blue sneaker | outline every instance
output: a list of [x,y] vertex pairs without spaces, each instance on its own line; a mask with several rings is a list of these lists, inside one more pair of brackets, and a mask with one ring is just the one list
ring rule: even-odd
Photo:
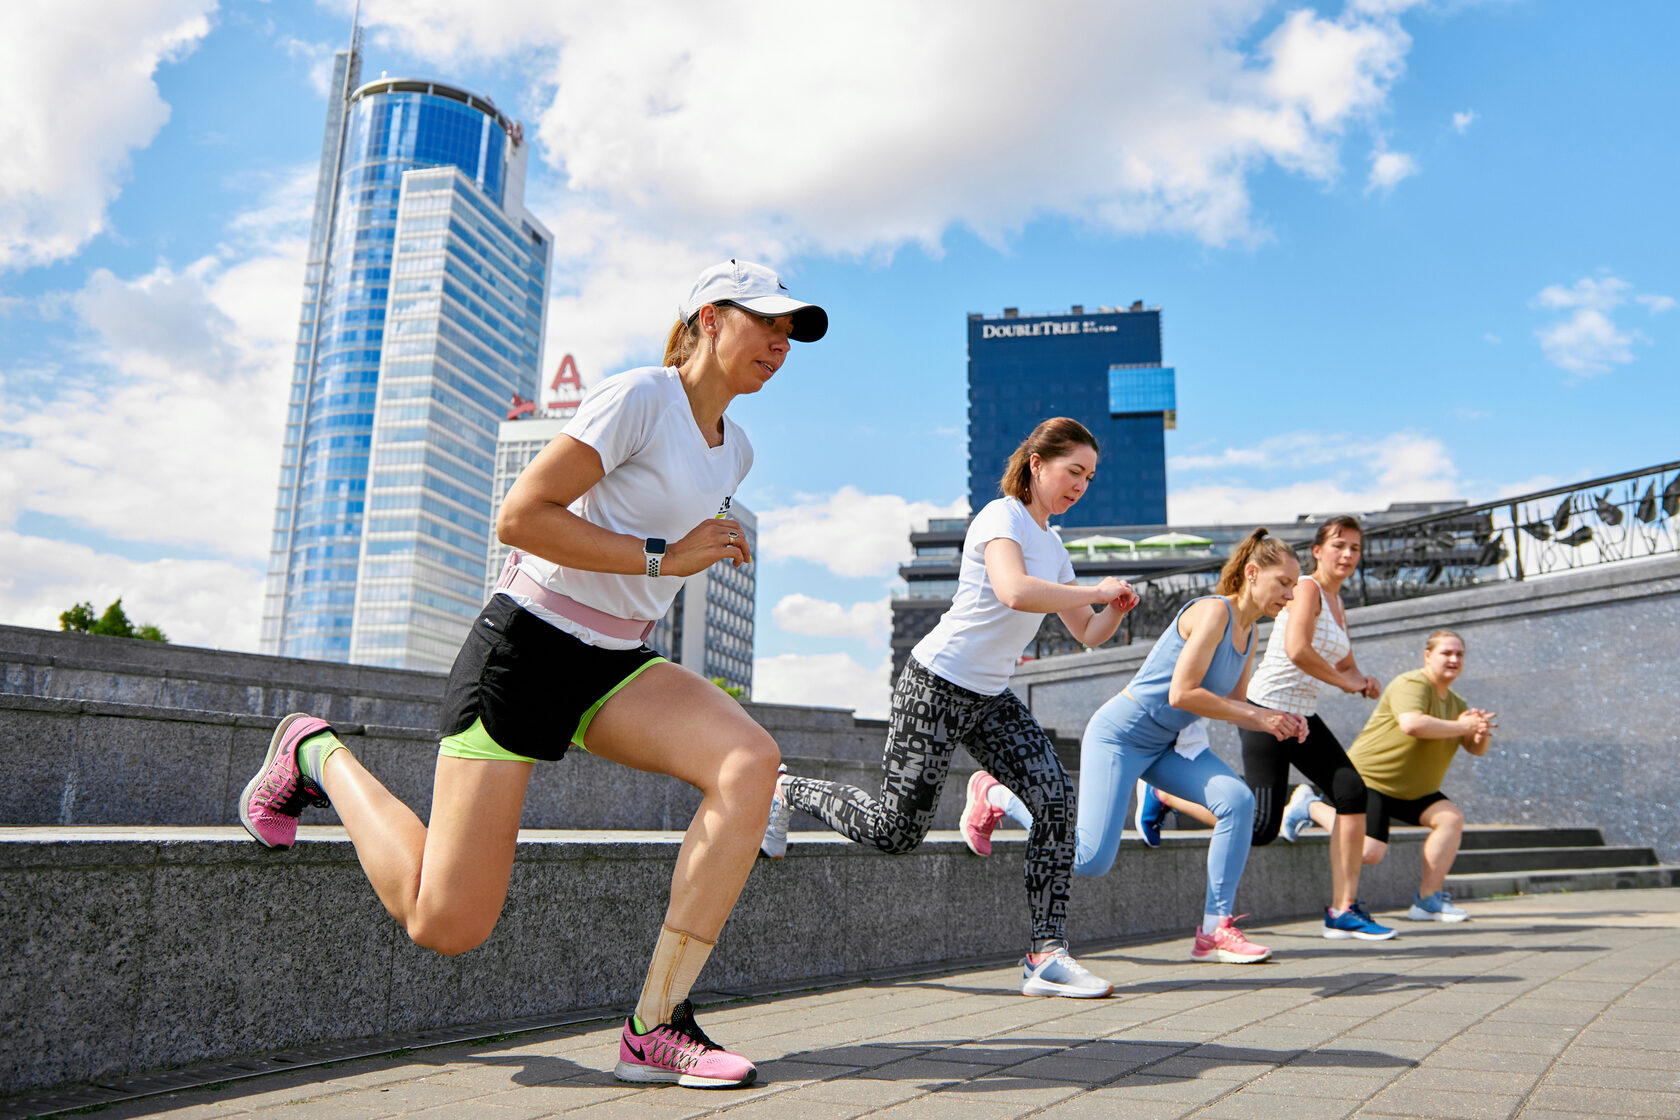
[[1160,842],[1160,825],[1167,811],[1166,807],[1156,793],[1155,789],[1141,778],[1136,784],[1136,806],[1134,823],[1145,844],[1150,847],[1158,847]]
[[1382,925],[1373,920],[1366,911],[1362,901],[1357,901],[1340,915],[1332,916],[1327,907],[1322,936],[1327,939],[1387,940],[1396,936],[1396,930]]
[[1309,810],[1310,805],[1317,800],[1310,785],[1304,783],[1296,786],[1281,817],[1280,835],[1290,842],[1295,842],[1302,831],[1313,823]]
[[1405,916],[1411,921],[1436,921],[1454,923],[1466,921],[1471,916],[1464,909],[1453,904],[1450,896],[1445,890],[1435,892],[1426,898],[1414,894],[1414,901]]
[[1023,976],[1021,990],[1023,995],[1042,996],[1064,996],[1074,998],[1101,998],[1110,995],[1113,989],[1112,984],[1091,973],[1072,959],[1064,946],[1057,945],[1044,960],[1036,966],[1032,965],[1029,958],[1022,959]]

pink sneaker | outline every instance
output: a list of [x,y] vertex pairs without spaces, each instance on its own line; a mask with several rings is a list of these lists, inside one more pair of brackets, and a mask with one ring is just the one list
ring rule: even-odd
[[673,1008],[670,1023],[657,1025],[645,1033],[636,1033],[634,1016],[627,1020],[621,1034],[620,1057],[614,1071],[615,1077],[623,1081],[643,1083],[673,1083],[690,1088],[737,1088],[751,1085],[756,1079],[756,1067],[744,1057],[724,1050],[706,1036],[693,1019],[691,1002],[685,999]]
[[968,779],[965,805],[961,819],[961,831],[966,844],[973,853],[979,856],[989,856],[992,850],[991,835],[1004,816],[1003,811],[990,804],[987,797],[989,789],[1001,785],[987,771],[978,770]]
[[1245,964],[1258,963],[1271,958],[1271,949],[1249,941],[1235,923],[1236,919],[1227,914],[1211,935],[1197,930],[1191,956],[1193,961],[1216,961],[1222,963]]
[[246,786],[241,796],[239,808],[241,823],[256,840],[271,848],[287,849],[295,842],[299,814],[310,805],[327,806],[329,802],[324,792],[301,774],[297,762],[297,748],[307,738],[332,728],[325,720],[294,712],[282,719],[274,733],[262,767]]

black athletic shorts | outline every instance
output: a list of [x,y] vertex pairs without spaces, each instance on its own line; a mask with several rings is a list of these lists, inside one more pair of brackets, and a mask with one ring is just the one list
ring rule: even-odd
[[1366,836],[1384,843],[1388,843],[1391,820],[1405,824],[1419,825],[1421,814],[1430,806],[1438,802],[1450,800],[1443,792],[1436,791],[1416,799],[1403,799],[1384,794],[1368,787],[1367,792],[1366,825]]
[[504,595],[494,594],[475,620],[450,672],[440,715],[440,733],[446,738],[463,734],[480,722],[495,746],[520,757],[557,761],[575,740],[582,746],[584,731],[602,703],[648,666],[666,659],[644,645],[630,650],[610,650],[589,645],[532,614]]

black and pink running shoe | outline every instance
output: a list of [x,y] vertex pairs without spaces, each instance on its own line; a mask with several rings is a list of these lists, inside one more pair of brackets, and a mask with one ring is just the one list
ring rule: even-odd
[[331,732],[332,728],[325,720],[296,712],[281,720],[273,735],[262,767],[246,786],[240,798],[239,808],[241,823],[256,840],[270,848],[287,849],[294,843],[301,812],[310,805],[324,807],[330,804],[323,790],[299,771],[297,749],[304,740],[322,732]]
[[709,1039],[694,1021],[691,1002],[686,999],[674,1006],[670,1021],[641,1033],[637,1033],[638,1020],[633,1016],[627,1020],[621,1034],[620,1057],[614,1072],[618,1080],[642,1083],[670,1083],[693,1088],[735,1088],[752,1085],[756,1078],[756,1067],[744,1057],[725,1050]]

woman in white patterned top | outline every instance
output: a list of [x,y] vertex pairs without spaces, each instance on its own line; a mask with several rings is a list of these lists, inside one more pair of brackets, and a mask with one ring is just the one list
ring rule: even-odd
[[[1308,722],[1308,736],[1301,742],[1241,731],[1245,776],[1256,797],[1253,845],[1268,845],[1281,831],[1291,842],[1311,820],[1306,809],[1313,799],[1310,787],[1303,784],[1286,806],[1287,780],[1291,764],[1323,791],[1338,813],[1330,838],[1332,905],[1326,909],[1325,937],[1387,940],[1395,931],[1369,919],[1357,899],[1364,836],[1365,785],[1337,738],[1315,711],[1320,691],[1326,684],[1374,699],[1381,693],[1380,681],[1361,672],[1353,655],[1340,594],[1341,585],[1357,569],[1362,550],[1362,529],[1354,516],[1336,516],[1321,524],[1312,547],[1316,570],[1298,581],[1292,603],[1280,614],[1248,688],[1248,700],[1254,704],[1303,716]],[[1212,824],[1207,808],[1152,791],[1140,791],[1140,825],[1147,822],[1146,801]]]

